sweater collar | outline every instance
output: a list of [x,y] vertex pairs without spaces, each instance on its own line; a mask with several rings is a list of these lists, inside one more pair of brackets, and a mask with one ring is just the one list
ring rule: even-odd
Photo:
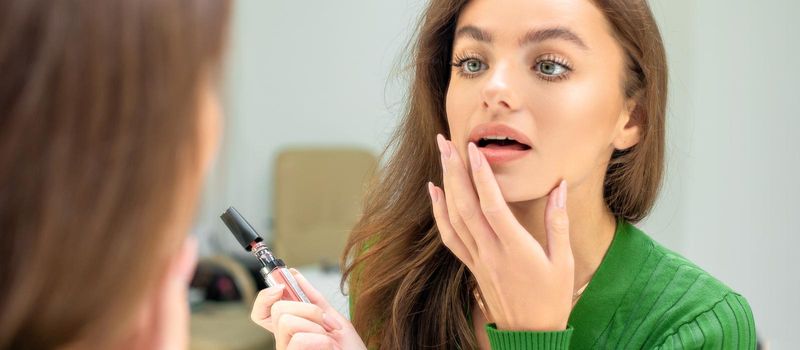
[[623,219],[618,219],[614,237],[602,261],[590,282],[570,314],[569,323],[575,330],[573,334],[572,343],[577,344],[593,344],[605,330],[606,326],[610,324],[615,312],[619,308],[626,293],[633,282],[651,251],[652,245],[647,237],[635,227]]

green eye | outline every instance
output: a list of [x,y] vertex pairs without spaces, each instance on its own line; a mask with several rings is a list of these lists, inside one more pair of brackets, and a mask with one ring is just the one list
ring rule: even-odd
[[546,60],[539,62],[537,66],[537,70],[541,73],[545,75],[552,76],[556,76],[564,74],[567,70],[567,68],[560,64],[553,61]]
[[451,65],[456,69],[458,74],[463,77],[468,78],[477,77],[484,71],[488,69],[488,65],[485,64],[481,59],[474,57],[468,57],[460,58],[456,57],[454,62]]
[[482,66],[481,62],[475,59],[471,59],[463,63],[468,73],[476,73],[480,71],[482,67]]

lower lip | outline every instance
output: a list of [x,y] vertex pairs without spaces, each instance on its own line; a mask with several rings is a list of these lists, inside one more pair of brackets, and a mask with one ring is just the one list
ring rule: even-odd
[[521,158],[527,154],[532,150],[528,149],[526,150],[522,150],[507,148],[493,148],[481,147],[483,148],[478,148],[484,155],[490,164],[499,164],[509,162]]

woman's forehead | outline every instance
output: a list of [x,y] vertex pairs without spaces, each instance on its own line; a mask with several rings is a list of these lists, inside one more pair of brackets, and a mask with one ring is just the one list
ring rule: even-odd
[[581,38],[586,37],[588,41],[594,35],[608,33],[608,28],[605,18],[600,10],[596,8],[592,2],[587,0],[475,0],[469,2],[461,12],[457,22],[457,31],[467,26],[479,29],[494,41],[521,41],[528,33],[553,28],[565,29]]

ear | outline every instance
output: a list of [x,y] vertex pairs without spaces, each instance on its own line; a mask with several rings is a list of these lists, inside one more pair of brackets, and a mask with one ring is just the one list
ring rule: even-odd
[[638,103],[638,98],[634,97],[627,100],[617,122],[615,136],[612,142],[614,149],[619,150],[624,150],[635,146],[641,140],[641,128],[643,115],[642,110]]

